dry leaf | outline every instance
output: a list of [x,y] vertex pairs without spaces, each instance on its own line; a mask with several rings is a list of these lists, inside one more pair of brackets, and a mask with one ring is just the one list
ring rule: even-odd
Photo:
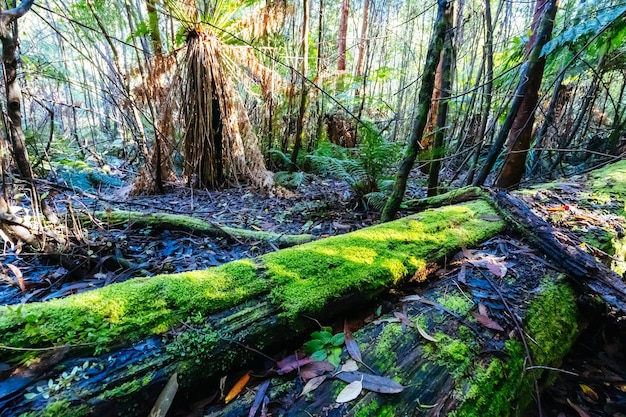
[[300,371],[300,377],[304,380],[308,380],[324,374],[335,370],[335,367],[327,361],[315,361],[304,366]]
[[482,220],[494,222],[501,221],[501,218],[498,216],[482,215],[478,218]]
[[177,380],[177,373],[174,373],[170,378],[160,394],[149,414],[149,417],[165,417],[171,405],[179,386]]
[[254,417],[256,414],[263,401],[266,397],[266,393],[271,381],[272,380],[268,379],[259,385],[255,399],[251,408],[249,412],[248,417]]
[[373,319],[372,324],[377,325],[387,323],[399,323],[402,321],[399,319],[394,317],[392,318],[387,318],[374,320]]
[[503,278],[506,274],[507,273],[507,269],[505,265],[493,259],[488,259],[486,263],[486,266],[491,273],[500,278]]
[[225,398],[225,404],[227,404],[239,395],[246,385],[250,379],[250,374],[251,373],[247,372],[238,380],[228,393]]
[[355,381],[350,383],[341,391],[337,397],[336,402],[339,403],[345,403],[353,400],[358,397],[361,392],[362,392],[363,386],[361,381]]
[[580,417],[590,417],[589,414],[588,414],[578,406],[572,402],[568,399],[567,398],[567,403],[578,413]]
[[340,372],[348,372],[357,371],[358,369],[358,365],[356,361],[351,359],[345,362],[342,366]]
[[283,375],[293,371],[299,369],[308,364],[314,361],[312,357],[305,357],[303,353],[300,356],[296,355],[291,355],[283,359],[277,363],[278,368],[277,373],[279,375]]
[[406,316],[406,314],[399,312],[393,312],[394,316],[400,320],[402,324],[403,324],[409,327],[414,327],[414,323]]
[[504,330],[501,326],[486,315],[475,312],[473,312],[472,315],[481,325],[487,328],[498,331],[504,331]]
[[363,384],[363,389],[374,392],[386,394],[392,394],[402,392],[406,388],[392,379],[386,377],[374,375],[357,371],[353,372],[341,372],[334,377],[348,383],[359,381]]
[[481,315],[488,316],[488,312],[486,307],[483,303],[479,303],[478,306],[478,310]]
[[362,362],[362,357],[357,343],[354,339],[353,335],[348,325],[347,320],[344,323],[344,342],[347,350],[351,358],[358,362]]
[[599,395],[590,387],[584,384],[580,384],[580,387],[585,395],[589,398],[594,401],[598,401],[599,399]]
[[437,339],[430,335],[417,323],[415,323],[415,326],[421,336],[425,339],[432,342],[437,342]]
[[466,277],[466,271],[467,269],[465,264],[462,264],[458,274],[457,276],[457,280],[462,283],[465,284],[467,284]]
[[23,277],[23,275],[20,269],[14,265],[10,263],[6,264],[6,265],[13,273],[16,277],[18,282],[19,287],[23,294],[26,292],[26,289]]
[[303,388],[302,393],[298,396],[304,396],[318,388],[326,379],[327,378],[325,375],[321,375],[313,378],[308,381]]

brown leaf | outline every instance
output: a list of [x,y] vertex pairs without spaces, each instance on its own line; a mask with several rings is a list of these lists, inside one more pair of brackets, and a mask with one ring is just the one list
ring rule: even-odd
[[177,381],[177,373],[174,373],[170,378],[160,394],[149,414],[149,417],[165,417],[167,413],[171,406],[179,385]]
[[14,265],[10,263],[6,264],[6,265],[13,273],[16,277],[18,282],[19,287],[23,294],[26,293],[26,287],[24,282],[23,275],[20,269]]
[[283,359],[277,363],[278,368],[277,373],[279,375],[283,375],[293,371],[299,369],[308,364],[314,361],[311,357],[305,357],[303,354],[299,355],[295,355],[291,355]]
[[235,384],[230,390],[226,396],[224,400],[226,405],[231,401],[238,396],[245,387],[250,379],[250,372],[246,372]]
[[337,397],[336,402],[339,403],[345,403],[354,400],[361,393],[363,389],[363,385],[361,381],[355,381],[350,383],[341,391]]
[[567,399],[567,403],[578,413],[580,417],[590,417],[584,410],[575,404],[569,399]]
[[344,321],[344,340],[346,348],[351,358],[358,362],[362,362],[362,358],[360,350],[358,344],[355,340],[351,331],[348,325],[347,321]]
[[478,306],[478,310],[481,315],[488,316],[488,312],[486,307],[483,303],[479,303]]
[[377,319],[372,321],[372,324],[377,325],[387,323],[400,323],[401,321],[400,319],[393,317],[395,318],[391,318]]
[[318,388],[326,379],[327,377],[326,375],[322,375],[313,378],[308,381],[303,388],[303,389],[299,396],[304,396]]
[[341,372],[334,377],[345,382],[350,383],[361,380],[363,388],[369,391],[386,394],[390,394],[402,392],[406,388],[392,379],[385,377],[355,371],[353,372]]
[[350,359],[343,364],[339,372],[348,372],[357,371],[358,369],[358,365],[356,361],[352,359]]
[[400,312],[393,312],[394,316],[400,320],[402,324],[403,324],[409,327],[414,327],[414,324],[404,313]]
[[418,331],[419,334],[425,339],[432,342],[437,342],[437,339],[430,335],[417,323],[415,323],[415,326]]
[[481,325],[487,328],[498,331],[504,331],[504,330],[501,326],[486,315],[477,312],[473,312],[472,315]]
[[486,266],[491,273],[500,278],[503,278],[506,274],[507,273],[507,269],[505,265],[493,259],[488,259],[486,263]]
[[335,370],[335,367],[327,361],[317,361],[310,363],[301,368],[300,375],[303,380],[308,380],[313,378]]

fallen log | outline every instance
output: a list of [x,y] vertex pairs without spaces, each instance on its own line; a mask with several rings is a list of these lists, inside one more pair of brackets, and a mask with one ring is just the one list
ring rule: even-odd
[[558,230],[535,214],[517,197],[513,194],[500,192],[491,195],[508,218],[508,223],[520,231],[538,248],[556,263],[579,287],[600,297],[607,305],[612,307],[621,315],[626,314],[626,286],[622,277],[595,259],[595,257],[583,249],[580,241],[574,236]]
[[[498,233],[504,227],[494,211],[485,201],[476,201],[460,206],[452,206],[426,212],[393,222],[271,253],[252,260],[237,261],[207,270],[137,279],[50,302],[0,307],[0,362],[9,366],[0,383],[0,405],[4,417],[29,413],[29,415],[139,415],[152,405],[144,399],[159,391],[170,375],[177,371],[183,389],[209,378],[217,378],[227,370],[245,363],[255,355],[241,345],[271,352],[310,329],[312,321],[305,316],[329,320],[409,279],[421,280],[426,276],[432,264],[463,247],[470,247]],[[24,363],[40,363],[36,366],[20,365]]]
[[[268,415],[298,416],[302,415],[351,416],[397,415],[408,416],[489,416],[528,415],[528,408],[533,408],[536,388],[548,382],[562,358],[568,351],[578,333],[576,295],[563,275],[548,267],[528,250],[519,251],[514,242],[502,239],[492,243],[492,249],[482,258],[476,253],[445,280],[432,283],[417,295],[404,297],[394,311],[368,324],[354,334],[354,340],[361,350],[362,365],[355,371],[337,373],[333,366],[303,365],[295,377],[287,378],[274,376],[265,395],[255,386],[229,405],[218,404],[203,411],[202,415],[217,417],[247,416],[256,399],[266,397]],[[505,256],[515,267],[515,277],[493,275],[488,263]],[[361,386],[349,402],[339,401],[340,394],[348,382],[361,381]],[[302,385],[313,378],[322,381],[318,388],[308,392]],[[346,365],[351,357],[344,348],[342,363]],[[497,253],[498,246],[509,246],[510,252]]]
[[160,230],[172,229],[207,235],[212,237],[250,241],[259,241],[273,244],[280,248],[288,247],[310,242],[319,238],[310,234],[293,235],[257,230],[251,230],[219,225],[211,222],[190,216],[166,213],[146,213],[130,211],[114,210],[110,211],[101,211],[93,213],[88,216],[83,216],[82,219],[90,221],[96,219],[103,221],[109,226],[119,224],[127,224],[131,227],[136,228],[150,227]]

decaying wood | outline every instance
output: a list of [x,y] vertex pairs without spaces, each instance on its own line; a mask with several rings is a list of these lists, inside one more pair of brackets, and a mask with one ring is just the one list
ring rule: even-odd
[[509,217],[509,223],[518,228],[536,247],[540,249],[575,282],[586,290],[597,295],[608,305],[614,308],[621,314],[626,314],[626,285],[620,276],[597,260],[594,256],[582,249],[580,241],[574,236],[558,230],[535,214],[517,197],[513,194],[499,192],[492,194],[493,198]]
[[[258,357],[254,350],[262,350],[270,354],[284,348],[310,330],[314,323],[308,316],[327,322],[357,308],[403,280],[424,277],[434,261],[441,260],[465,246],[471,246],[502,230],[502,221],[484,220],[481,215],[496,215],[485,202],[474,202],[465,206],[444,208],[360,231],[263,255],[252,262],[239,262],[219,274],[237,273],[231,281],[243,280],[249,286],[241,290],[253,293],[237,305],[218,311],[202,304],[203,297],[218,303],[224,288],[216,288],[214,295],[204,296],[211,288],[180,290],[180,286],[202,279],[198,274],[165,276],[130,281],[70,297],[72,309],[80,308],[81,317],[72,319],[57,314],[64,300],[24,305],[17,311],[2,307],[6,320],[0,320],[0,363],[12,364],[0,380],[0,405],[4,416],[17,416],[28,411],[44,416],[53,409],[59,415],[140,415],[148,410],[165,382],[174,372],[178,372],[182,389],[201,386],[208,381],[218,381],[220,377]],[[95,334],[118,328],[123,335],[113,332],[108,342],[98,342],[84,326],[93,326]],[[17,359],[26,352],[40,367],[17,366]],[[50,346],[50,332],[55,331],[57,321],[71,329],[52,337],[56,346]],[[110,311],[90,310],[90,304],[98,304],[100,298],[113,307]],[[147,320],[148,325],[137,326],[139,314],[164,318]],[[224,286],[220,281],[230,279],[220,275],[214,284]],[[27,340],[23,345],[11,344],[10,340]],[[146,337],[156,329],[160,328],[158,337]],[[240,289],[226,287],[226,291],[237,293]],[[94,344],[106,353],[94,352]],[[161,309],[175,311],[161,315]],[[75,319],[79,328],[71,330]],[[249,281],[251,272],[258,280]],[[309,265],[300,271],[299,263]]]
[[315,235],[307,234],[293,235],[251,230],[219,225],[209,221],[179,214],[159,213],[149,213],[115,210],[116,211],[96,212],[92,216],[108,224],[127,223],[132,227],[139,228],[148,226],[161,230],[170,229],[187,231],[213,237],[249,241],[260,241],[274,244],[280,248],[288,247],[313,241],[317,239]]
[[[516,264],[516,278],[501,280],[487,272],[484,265],[480,268],[464,263],[462,281],[458,269],[446,279],[431,283],[416,296],[409,296],[396,310],[380,317],[353,334],[362,351],[362,360],[372,371],[362,364],[357,372],[336,373],[332,371],[324,373],[327,377],[317,389],[307,395],[301,395],[304,383],[299,376],[310,378],[306,364],[291,377],[272,377],[267,395],[271,400],[268,405],[270,415],[297,416],[305,415],[324,416],[367,415],[446,416],[454,410],[460,415],[500,416],[516,410],[523,416],[526,409],[535,407],[527,396],[533,392],[532,385],[548,372],[539,368],[558,364],[577,334],[575,314],[568,318],[559,312],[575,311],[573,292],[566,290],[572,297],[568,299],[551,299],[552,284],[569,288],[560,274],[544,266],[527,252],[523,251],[517,256],[509,255],[510,261]],[[406,387],[401,393],[387,394],[364,390],[355,400],[341,404],[337,403],[337,394],[347,383],[372,373],[398,381]],[[247,416],[258,390],[253,386],[232,404],[211,406],[204,414],[213,417]],[[438,303],[455,298],[466,300],[473,306],[468,314],[456,314]],[[554,317],[539,317],[536,308],[533,326],[529,325],[530,305],[536,302],[553,311]],[[486,308],[493,327],[501,326],[501,330],[492,330],[471,318],[478,313],[479,308]],[[490,376],[489,381],[479,379],[478,375],[490,367],[494,369],[500,366],[504,374]],[[466,351],[458,350],[456,358],[445,353],[452,342],[467,347]],[[531,357],[527,358],[521,346],[523,337],[529,339]],[[522,357],[517,357],[506,347],[510,342],[519,345]],[[544,355],[545,346],[560,346],[561,350]],[[492,245],[510,245],[508,240],[500,240]],[[351,358],[345,351],[341,361],[345,363]],[[550,329],[544,335],[536,327]],[[525,369],[535,364],[534,370]],[[506,364],[518,363],[507,368]],[[430,336],[438,341],[429,341]],[[506,301],[501,298],[505,293]]]
[[412,212],[422,211],[428,208],[434,208],[449,205],[457,204],[478,199],[484,194],[479,187],[468,186],[447,193],[421,199],[410,200],[402,204],[402,209]]

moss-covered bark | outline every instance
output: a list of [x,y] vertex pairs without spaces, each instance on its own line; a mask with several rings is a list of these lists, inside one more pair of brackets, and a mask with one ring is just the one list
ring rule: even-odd
[[[410,277],[424,277],[428,265],[461,248],[476,244],[503,230],[503,221],[492,221],[496,213],[484,200],[431,210],[397,221],[279,251],[250,260],[238,261],[202,271],[135,279],[62,299],[13,307],[0,307],[0,361],[12,363],[24,357],[24,349],[38,348],[63,349],[66,359],[81,355],[85,357],[104,351],[114,352],[97,358],[75,360],[81,367],[85,360],[98,363],[92,367],[89,363],[85,372],[88,389],[79,384],[62,385],[60,373],[74,369],[61,367],[46,371],[45,380],[31,381],[15,393],[14,410],[44,409],[54,402],[87,403],[92,407],[114,400],[110,390],[122,394],[131,388],[128,382],[143,379],[146,386],[136,386],[137,391],[148,389],[174,371],[178,371],[183,385],[199,377],[209,377],[242,361],[238,345],[225,341],[231,340],[262,348],[274,348],[304,331],[303,316],[329,317],[349,306],[348,299],[369,299]],[[136,365],[117,369],[106,357],[126,357],[137,356]],[[36,386],[50,380],[62,389],[51,391],[48,399],[39,395]],[[141,341],[142,350],[129,349],[123,355],[118,347]],[[34,361],[42,351],[30,351],[26,354]],[[165,339],[146,342],[153,335],[166,335]],[[167,332],[178,328],[174,336]],[[24,397],[25,392],[36,395]]]
[[[145,227],[149,226],[158,229],[173,229],[205,234],[213,237],[232,238],[248,241],[259,241],[272,243],[279,247],[287,247],[310,242],[316,239],[316,236],[308,234],[294,235],[281,234],[272,232],[258,231],[217,225],[211,222],[185,215],[164,213],[148,213],[116,210],[105,212],[96,212],[91,216],[111,224],[119,224],[126,223],[135,228]],[[86,216],[84,219],[89,220]]]

